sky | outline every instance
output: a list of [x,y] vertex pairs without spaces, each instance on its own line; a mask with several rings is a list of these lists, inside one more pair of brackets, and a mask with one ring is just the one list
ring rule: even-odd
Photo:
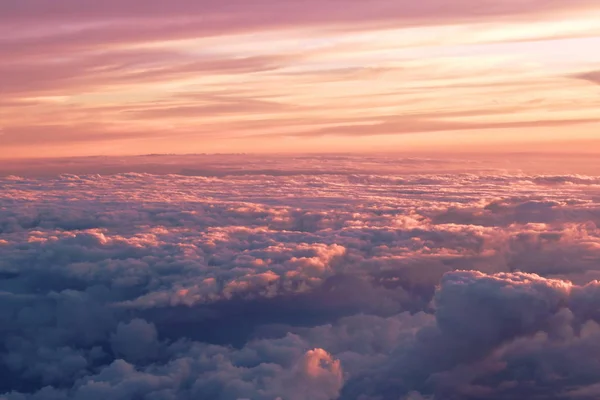
[[600,0],[0,0],[0,400],[512,400],[516,399],[593,400],[600,398],[600,54]]
[[477,151],[547,151],[600,152],[598,133],[600,126],[600,36],[600,3],[595,0],[424,0],[416,2],[339,0],[327,1],[226,0],[218,2],[206,0],[108,0],[100,2],[83,0],[2,0],[0,10],[0,158],[14,158],[173,153],[401,151],[442,151],[466,149]]

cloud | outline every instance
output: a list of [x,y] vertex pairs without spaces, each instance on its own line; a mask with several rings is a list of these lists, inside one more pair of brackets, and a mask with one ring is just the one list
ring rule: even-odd
[[[230,0],[222,2],[179,0],[169,2],[132,0],[126,4],[112,0],[94,6],[69,0],[50,5],[44,0],[6,1],[0,7],[0,54],[5,60],[0,67],[2,100],[1,157],[37,156],[52,145],[52,155],[134,152],[239,151],[270,151],[297,148],[299,137],[312,137],[301,150],[331,149],[330,136],[351,136],[341,150],[362,150],[370,135],[467,131],[498,129],[511,133],[502,140],[513,141],[520,129],[533,133],[532,141],[548,141],[541,128],[564,130],[570,126],[596,124],[596,105],[584,86],[578,98],[564,98],[571,76],[595,68],[585,49],[594,47],[597,5],[593,0],[557,1],[456,1],[450,6],[440,0],[418,2],[335,0],[326,4],[312,0],[282,4],[276,1],[252,1]],[[557,45],[570,49],[574,61],[568,71],[547,63]],[[583,142],[591,126],[577,126],[577,148],[588,150]],[[419,147],[409,138],[396,137],[397,144]],[[541,62],[549,68],[536,68]]]
[[405,134],[429,132],[459,131],[514,128],[541,127],[564,126],[583,124],[594,124],[600,122],[599,119],[592,118],[570,119],[554,119],[527,121],[520,121],[508,122],[504,121],[490,122],[465,122],[449,120],[445,120],[437,118],[416,118],[408,116],[408,117],[398,117],[381,122],[346,125],[342,125],[293,134],[287,134],[290,136],[326,136],[330,135],[341,136],[364,136],[387,135]]
[[[591,175],[550,175],[492,170],[485,164],[455,160],[407,159],[348,156],[241,157],[225,156],[158,156],[38,161],[29,166],[29,176],[2,176],[0,199],[0,392],[7,399],[180,399],[195,398],[244,399],[380,399],[395,398],[418,399],[592,398],[597,391],[598,311],[600,264],[600,179]],[[174,173],[189,168],[204,171],[204,176]]]
[[387,398],[393,393],[410,393],[437,398],[450,398],[507,399],[525,395],[556,399],[569,398],[573,387],[580,387],[573,392],[585,395],[586,391],[593,393],[596,381],[587,375],[585,366],[593,360],[598,349],[594,341],[598,331],[598,323],[590,319],[581,326],[576,321],[581,309],[569,300],[576,298],[580,290],[590,290],[590,286],[576,287],[566,281],[546,279],[535,275],[517,273],[489,275],[471,271],[447,273],[436,295],[436,326],[423,328],[416,336],[416,341],[411,345],[398,348],[385,365],[347,383],[341,398]]
[[220,75],[253,73],[280,68],[293,60],[292,56],[280,55],[269,55],[242,57],[226,56],[215,54],[196,57],[181,51],[158,49],[160,50],[131,49],[127,50],[103,50],[78,53],[50,62],[42,62],[38,59],[13,61],[0,67],[0,72],[12,79],[0,81],[0,89],[8,95],[26,97],[50,95],[59,91],[64,96],[86,92],[93,92],[120,85],[146,84],[172,79],[183,79],[210,73]]
[[[270,21],[274,25],[283,25],[295,22],[344,21],[356,21],[362,11],[368,19],[375,18],[382,20],[403,20],[410,19],[427,22],[443,20],[449,18],[480,18],[488,16],[505,16],[562,10],[566,8],[578,8],[593,7],[595,3],[588,0],[580,0],[568,5],[538,1],[529,2],[525,5],[515,1],[510,1],[494,8],[492,2],[486,1],[473,11],[473,1],[463,1],[452,7],[440,8],[441,3],[437,0],[431,0],[419,5],[398,4],[387,0],[379,0],[367,8],[362,3],[354,0],[337,1],[329,6],[312,2],[302,9],[300,5],[282,6],[275,2],[254,2],[248,3],[237,0],[231,0],[222,4],[215,4],[207,1],[195,2],[187,0],[178,0],[167,6],[159,1],[142,2],[134,0],[126,5],[113,0],[100,5],[84,6],[75,1],[67,1],[51,6],[41,0],[28,0],[21,2],[12,1],[4,4],[2,10],[5,19],[22,22],[37,21],[43,16],[45,21],[66,21],[112,20],[122,18],[130,18],[142,20],[150,18],[188,18],[199,14],[211,21],[211,17],[224,13],[228,22],[246,18],[246,26],[259,21],[264,24],[269,22],[269,18],[277,15],[284,19],[280,21]],[[341,12],[336,16],[333,12],[339,5]],[[303,9],[305,13],[297,13]]]
[[127,323],[119,323],[115,332],[110,339],[112,349],[115,354],[127,360],[138,362],[157,358],[158,345],[157,332],[154,325],[140,319],[135,319]]
[[594,84],[599,84],[600,86],[600,71],[590,71],[592,72],[588,72],[580,74],[575,76],[577,79],[584,80],[590,82]]

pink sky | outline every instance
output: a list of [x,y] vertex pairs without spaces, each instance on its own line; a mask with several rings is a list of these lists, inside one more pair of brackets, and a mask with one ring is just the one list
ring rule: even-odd
[[416,2],[389,0],[276,1],[272,0],[187,0],[161,1],[3,0],[0,9],[0,158],[143,153],[342,151],[414,151],[474,148],[493,150],[539,149],[600,152],[600,6],[598,0],[424,0]]

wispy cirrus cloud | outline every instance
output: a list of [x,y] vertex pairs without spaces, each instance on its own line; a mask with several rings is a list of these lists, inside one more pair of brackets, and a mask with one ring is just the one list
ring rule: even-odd
[[274,25],[289,21],[309,22],[314,21],[322,21],[328,25],[334,20],[367,21],[379,19],[429,21],[437,23],[445,19],[475,18],[537,14],[552,12],[593,9],[597,4],[591,0],[577,0],[567,4],[560,1],[530,1],[525,3],[515,0],[508,1],[498,4],[490,0],[479,2],[464,0],[454,3],[450,6],[440,0],[431,0],[420,3],[399,3],[388,0],[378,0],[368,6],[358,0],[337,0],[327,4],[311,1],[305,4],[284,4],[273,1],[252,1],[230,0],[219,3],[204,1],[177,0],[167,4],[158,0],[144,1],[131,1],[126,4],[113,0],[97,4],[85,4],[72,0],[53,4],[40,0],[11,1],[3,2],[2,11],[3,19],[17,22],[92,21],[128,18],[135,19],[154,18],[163,20],[171,18],[196,16],[204,18],[220,16],[224,21],[260,21],[262,26],[268,24],[272,16],[279,16],[280,20],[270,21]]
[[580,74],[579,74],[575,76],[576,78],[591,82],[592,83],[600,85],[600,71],[592,71]]
[[[1,156],[34,155],[11,132],[43,130],[48,125],[61,125],[69,132],[56,137],[87,135],[81,126],[119,126],[118,131],[150,131],[148,139],[128,149],[139,148],[144,152],[180,151],[174,140],[171,145],[151,133],[158,128],[197,150],[220,149],[224,146],[207,138],[203,131],[214,131],[227,141],[227,147],[243,151],[268,148],[283,150],[295,147],[282,138],[310,129],[318,147],[331,146],[317,137],[322,132],[356,118],[380,120],[416,112],[433,114],[449,105],[466,114],[490,110],[485,123],[473,124],[467,118],[446,123],[409,121],[397,126],[386,125],[386,133],[470,131],[471,126],[485,126],[510,103],[519,121],[549,121],[538,124],[501,121],[493,127],[507,132],[507,140],[542,127],[549,129],[550,142],[571,129],[565,124],[551,122],[593,120],[597,102],[593,86],[581,81],[574,90],[569,76],[594,68],[600,60],[588,49],[597,47],[600,30],[597,2],[589,0],[566,2],[529,1],[477,2],[466,0],[449,4],[436,0],[413,3],[379,0],[368,3],[350,0],[292,3],[231,0],[219,3],[200,1],[105,2],[96,5],[72,1],[49,3],[41,0],[11,1],[0,4],[0,55],[6,60],[0,68],[0,88],[4,95],[0,112],[4,134],[0,136]],[[205,100],[225,90],[235,91],[240,102]],[[590,138],[593,128],[574,125],[570,135],[582,141]],[[59,154],[72,154],[65,141],[58,139],[52,149]],[[244,137],[277,133],[267,145]],[[364,148],[357,140],[346,140],[344,150]],[[437,136],[436,141],[453,144],[452,134]],[[345,131],[357,132],[366,128],[353,122]],[[560,114],[547,119],[547,109]],[[543,99],[541,105],[533,107],[531,101]],[[577,101],[577,113],[568,107]],[[104,142],[112,141],[109,129]],[[556,48],[564,49],[568,54],[557,53]]]

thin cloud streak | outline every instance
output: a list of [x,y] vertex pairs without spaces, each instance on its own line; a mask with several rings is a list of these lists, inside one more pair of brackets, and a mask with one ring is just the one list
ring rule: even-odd
[[505,122],[501,121],[493,122],[461,122],[438,120],[430,119],[432,120],[413,118],[397,118],[397,119],[374,124],[359,124],[326,128],[298,134],[300,136],[325,136],[329,135],[344,136],[364,136],[406,134],[428,132],[457,131],[474,130],[483,130],[507,128],[549,127],[566,126],[582,124],[596,124],[600,123],[600,119],[553,119],[529,121],[523,121]]

